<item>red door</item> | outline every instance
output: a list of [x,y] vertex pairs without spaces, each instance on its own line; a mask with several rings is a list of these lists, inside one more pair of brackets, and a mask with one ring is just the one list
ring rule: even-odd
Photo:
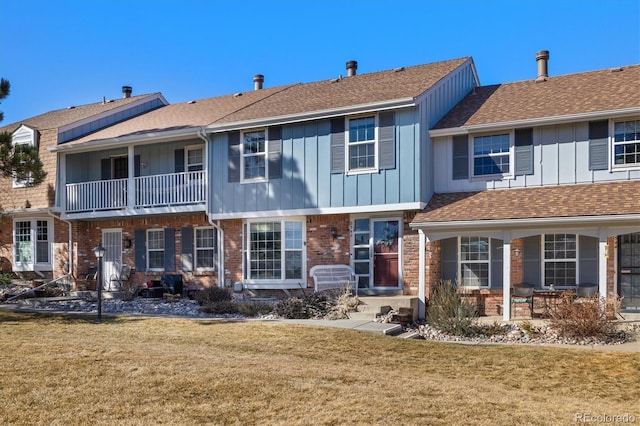
[[374,287],[399,287],[399,249],[398,245],[399,221],[395,220],[382,220],[373,222],[373,241],[374,247],[373,251],[374,261]]

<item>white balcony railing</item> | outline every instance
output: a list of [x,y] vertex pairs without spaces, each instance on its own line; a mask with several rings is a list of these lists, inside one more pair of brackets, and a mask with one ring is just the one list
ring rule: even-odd
[[201,171],[186,172],[140,177],[134,178],[135,195],[132,199],[132,206],[129,202],[128,191],[128,179],[119,179],[66,184],[66,213],[112,210],[131,208],[149,208],[153,207],[201,204],[206,202],[206,171]]

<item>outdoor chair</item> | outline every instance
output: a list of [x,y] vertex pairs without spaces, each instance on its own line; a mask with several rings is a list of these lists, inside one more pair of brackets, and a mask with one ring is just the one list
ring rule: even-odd
[[110,276],[110,289],[114,289],[114,288],[118,289],[122,288],[123,282],[129,281],[131,272],[131,267],[127,265],[122,265],[116,264],[116,268],[118,272]]
[[576,296],[579,298],[588,298],[596,296],[598,291],[598,286],[594,283],[582,283],[577,286],[576,291]]
[[516,310],[517,306],[522,306],[524,305],[528,307],[530,313],[530,317],[533,318],[533,293],[534,287],[529,284],[523,283],[521,284],[515,285],[512,289],[511,305],[512,309],[511,308],[512,313],[511,314],[512,318],[515,317]]

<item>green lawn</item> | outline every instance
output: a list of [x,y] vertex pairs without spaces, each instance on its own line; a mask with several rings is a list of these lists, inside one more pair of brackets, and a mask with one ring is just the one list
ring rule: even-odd
[[11,313],[0,311],[0,354],[5,365],[0,374],[0,424],[51,424],[56,425],[115,424],[138,425],[177,424],[332,424],[405,424],[438,425],[467,424],[573,424],[577,413],[596,415],[632,415],[640,422],[640,354],[619,353],[533,346],[472,346],[401,339],[350,330],[301,326],[274,322],[166,319],[131,317],[105,317],[100,325],[93,317]]

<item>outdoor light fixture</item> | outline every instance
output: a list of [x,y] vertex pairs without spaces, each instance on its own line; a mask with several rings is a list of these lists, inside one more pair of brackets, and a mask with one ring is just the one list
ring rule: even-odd
[[338,235],[338,231],[336,227],[334,226],[330,228],[331,233],[331,237],[332,236],[334,240],[336,239]]
[[515,248],[514,253],[515,253],[515,257],[519,257],[520,255],[520,250],[519,248]]
[[102,312],[102,264],[103,258],[106,253],[106,249],[102,246],[100,242],[94,249],[94,253],[97,259],[97,278],[98,304],[98,322],[101,322]]
[[131,238],[127,237],[125,237],[123,241],[123,244],[124,248],[131,248],[132,244],[132,242]]

